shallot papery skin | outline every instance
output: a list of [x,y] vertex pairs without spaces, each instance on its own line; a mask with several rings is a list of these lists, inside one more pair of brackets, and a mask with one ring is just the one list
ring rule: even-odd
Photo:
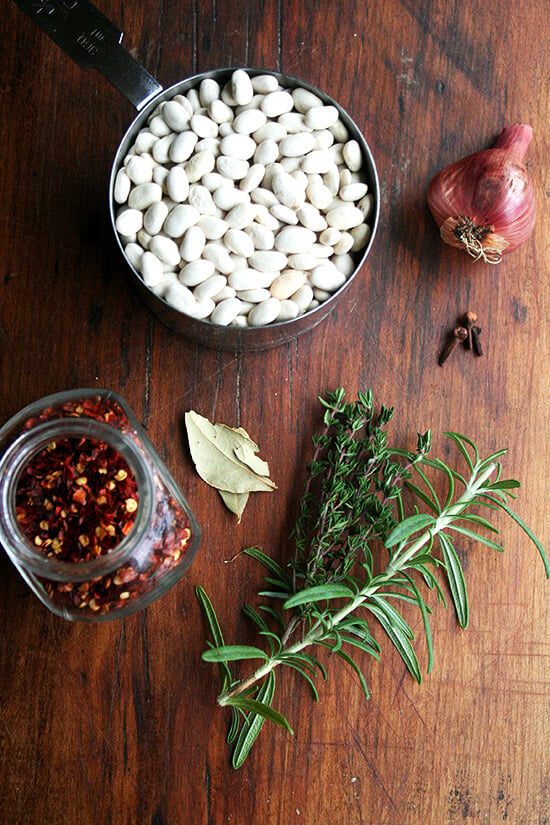
[[439,228],[443,240],[450,245],[463,248],[476,259],[480,258],[490,263],[500,263],[502,254],[512,251],[525,242],[532,232],[535,223],[536,207],[532,182],[523,161],[533,135],[532,127],[520,123],[504,128],[491,149],[481,150],[453,163],[437,173],[429,184],[427,198],[430,210]]

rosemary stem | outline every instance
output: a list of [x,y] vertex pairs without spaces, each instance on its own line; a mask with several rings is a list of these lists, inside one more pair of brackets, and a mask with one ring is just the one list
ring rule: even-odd
[[[427,529],[411,544],[407,548],[395,553],[384,572],[359,591],[355,597],[333,615],[331,623],[334,628],[349,615],[359,608],[383,586],[391,582],[394,576],[405,569],[409,563],[425,545],[431,541],[434,536],[452,523],[468,505],[473,502],[497,467],[496,463],[491,463],[478,476],[479,466],[475,466],[465,490],[455,503],[442,510],[431,527]],[[285,657],[290,657],[321,640],[326,635],[326,628],[318,620],[301,640],[281,650],[277,655],[273,656],[247,677],[239,682],[230,690],[221,694],[218,698],[218,704],[223,706],[229,703],[231,699],[239,695],[264,678],[275,668],[284,662]],[[292,630],[295,626],[295,617],[291,620]],[[291,633],[285,633],[286,640]]]

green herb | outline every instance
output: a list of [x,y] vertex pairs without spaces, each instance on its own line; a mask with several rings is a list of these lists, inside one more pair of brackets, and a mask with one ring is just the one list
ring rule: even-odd
[[221,424],[212,424],[209,420],[193,411],[185,413],[185,420],[191,454],[198,473],[204,481],[218,490],[227,508],[236,513],[239,523],[251,491],[270,491],[277,488],[269,476],[269,465],[257,455],[259,448],[243,428],[234,428]]
[[[415,635],[397,606],[414,604],[421,613],[428,653],[428,671],[432,668],[433,654],[429,618],[431,611],[421,592],[422,585],[435,592],[445,605],[444,586],[446,582],[461,627],[468,625],[468,600],[464,575],[455,543],[461,536],[500,551],[504,547],[493,538],[499,532],[481,512],[503,511],[516,521],[537,548],[550,578],[550,566],[543,548],[531,531],[508,504],[520,482],[501,478],[502,449],[483,459],[471,440],[455,433],[446,434],[458,451],[467,471],[463,475],[437,458],[429,458],[431,434],[419,435],[415,452],[389,448],[386,429],[394,411],[383,407],[376,413],[371,392],[359,395],[355,403],[346,402],[343,389],[324,399],[324,431],[314,439],[314,453],[293,536],[294,556],[283,566],[255,547],[244,551],[266,568],[266,587],[258,595],[270,603],[244,607],[245,614],[256,624],[264,646],[225,645],[213,606],[202,588],[196,589],[214,640],[202,659],[219,664],[223,685],[217,703],[231,708],[233,717],[228,740],[234,744],[233,767],[242,765],[266,719],[291,730],[287,719],[272,708],[276,670],[285,665],[301,674],[317,699],[316,676],[328,677],[317,652],[324,647],[354,670],[367,697],[369,692],[359,659],[363,653],[379,659],[381,650],[373,629],[382,629],[394,645],[414,679],[420,683],[423,677],[413,644]],[[261,662],[248,676],[236,679],[229,664],[254,659]],[[385,564],[373,555],[376,547]]]

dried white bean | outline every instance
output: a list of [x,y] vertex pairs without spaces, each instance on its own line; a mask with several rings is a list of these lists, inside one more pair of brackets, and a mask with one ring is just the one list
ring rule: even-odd
[[193,315],[197,303],[191,291],[185,286],[178,281],[171,281],[164,294],[164,299],[176,309],[188,315]]
[[229,251],[246,258],[250,257],[254,252],[254,244],[252,238],[241,229],[235,228],[230,228],[224,236],[224,242]]
[[170,128],[162,116],[159,113],[158,115],[151,117],[148,122],[148,126],[151,133],[158,138],[164,137],[170,134]]
[[275,121],[268,121],[265,125],[256,130],[253,136],[258,143],[264,142],[266,140],[273,140],[277,142],[285,138],[287,134],[285,127],[281,124]]
[[326,262],[313,270],[310,274],[310,281],[311,285],[327,291],[332,292],[341,286],[346,280],[346,276],[336,268],[336,266],[330,262]]
[[187,228],[197,223],[201,215],[200,211],[196,208],[188,204],[181,204],[173,208],[169,213],[164,222],[163,230],[169,237],[176,238],[181,237]]
[[296,211],[295,211],[289,207],[279,203],[275,203],[270,209],[271,214],[278,220],[286,224],[295,225],[298,223],[298,217]]
[[329,188],[322,183],[312,183],[307,187],[306,192],[307,196],[311,204],[319,210],[325,210],[332,202],[333,198],[333,194]]
[[126,203],[127,201],[131,186],[131,182],[125,169],[121,167],[116,174],[113,191],[113,196],[116,203],[121,204]]
[[138,232],[141,228],[143,224],[143,214],[141,210],[129,208],[120,212],[115,221],[115,229],[123,236],[128,237]]
[[216,215],[216,206],[213,200],[212,195],[207,188],[200,184],[192,184],[189,188],[188,201],[190,205],[195,207],[201,214],[212,215]]
[[[201,319],[206,319],[210,317],[216,306],[214,301],[209,298],[200,300],[196,299],[196,303],[195,309],[190,313],[194,318]],[[196,297],[195,291],[193,294],[195,299]]]
[[320,260],[316,255],[305,253],[300,253],[288,256],[288,266],[294,269],[309,271],[313,269],[320,264]]
[[368,187],[366,183],[350,183],[346,186],[343,186],[340,190],[340,197],[345,201],[357,201],[364,197],[367,193]]
[[[197,182],[204,176],[212,172],[215,167],[215,157],[212,151],[208,150],[203,150],[195,153],[187,162],[185,166],[185,172],[188,179],[189,183],[193,183]],[[172,170],[179,167],[174,167]]]
[[317,149],[312,151],[302,159],[301,167],[306,174],[314,173],[325,174],[334,166],[334,162],[332,158],[329,150],[321,150]]
[[144,251],[141,260],[141,270],[140,268],[144,283],[148,286],[158,285],[164,278],[163,262],[154,254],[150,251]]
[[141,263],[144,251],[141,245],[135,242],[130,242],[125,245],[124,250],[126,256],[130,264],[139,272],[141,271]]
[[199,218],[197,224],[203,231],[207,240],[218,240],[223,237],[223,236],[229,228],[227,223],[222,219],[214,216],[204,215]]
[[260,186],[265,174],[265,166],[258,162],[250,166],[250,167],[246,175],[239,184],[241,190],[248,193]]
[[354,244],[354,240],[352,235],[346,231],[342,231],[338,240],[334,245],[333,243],[334,252],[336,257],[343,255],[349,252],[352,248]]
[[239,203],[226,214],[225,219],[230,228],[237,229],[243,229],[250,225],[253,222],[257,215],[258,210],[256,205],[248,203]]
[[134,145],[135,152],[139,154],[151,151],[152,147],[158,138],[158,136],[153,134],[152,132],[146,129],[141,129],[137,136]]
[[277,79],[274,75],[266,74],[262,75],[257,75],[251,78],[253,90],[258,93],[265,94],[277,89],[279,85]]
[[202,107],[207,108],[209,104],[218,99],[219,99],[221,92],[220,86],[214,78],[203,78],[199,87],[199,98]]
[[370,192],[358,203],[358,207],[361,211],[363,215],[364,220],[368,219],[372,213],[374,205],[374,197]]
[[218,242],[213,242],[206,244],[203,253],[203,257],[208,261],[212,262],[217,270],[221,273],[227,275],[231,273],[235,268],[235,264],[230,254],[226,248]]
[[237,297],[249,304],[259,304],[268,300],[271,296],[269,290],[264,288],[256,288],[245,290],[237,291]]
[[250,194],[252,202],[262,205],[269,208],[273,205],[278,202],[276,197],[272,191],[263,187],[259,187]]
[[275,239],[275,249],[286,254],[290,254],[309,251],[316,240],[316,233],[306,227],[296,226],[289,226],[280,230]]
[[249,160],[255,153],[257,146],[255,141],[249,135],[233,133],[221,139],[220,148],[222,154],[232,157],[238,158],[242,160]]
[[144,214],[143,223],[144,229],[151,235],[155,235],[161,232],[163,228],[164,222],[169,212],[168,207],[164,201],[159,201],[151,205]]
[[293,99],[290,93],[284,90],[278,90],[267,94],[266,94],[261,103],[261,110],[265,113],[267,117],[276,118],[282,114],[291,111],[294,104]]
[[240,180],[245,177],[249,169],[248,161],[233,157],[221,155],[216,160],[216,167],[219,173],[229,179],[236,180]]
[[247,290],[260,289],[264,289],[269,288],[278,275],[278,272],[264,272],[251,268],[246,268],[242,269],[237,269],[230,274],[228,278],[228,285],[239,292]]
[[287,255],[279,251],[270,251],[258,250],[249,259],[250,266],[261,271],[266,272],[282,271],[287,266]]
[[359,143],[355,140],[351,140],[346,142],[343,148],[343,155],[344,161],[350,170],[353,172],[359,171],[362,165],[362,155]]
[[297,305],[300,314],[304,313],[310,305],[313,298],[313,290],[309,284],[305,284],[301,287],[291,296],[291,300]]
[[329,189],[333,196],[336,196],[339,190],[340,177],[338,169],[336,165],[332,165],[328,172],[323,175],[323,184]]
[[349,233],[353,236],[354,242],[351,251],[355,252],[365,247],[370,237],[371,231],[371,227],[369,223],[364,223],[351,229]]
[[190,126],[193,132],[200,138],[215,137],[218,133],[218,124],[211,120],[207,115],[195,113],[191,118],[190,122]]
[[228,298],[218,303],[212,313],[211,320],[214,323],[222,325],[229,325],[239,314],[241,307],[241,301],[237,298]]
[[232,75],[230,85],[229,87],[231,96],[236,105],[245,105],[251,101],[254,95],[254,91],[250,77],[244,70],[238,68]]
[[330,130],[318,130],[313,133],[315,138],[316,148],[319,149],[325,150],[329,148],[333,145],[334,141],[334,136]]
[[235,118],[233,122],[233,127],[235,132],[247,135],[251,135],[267,123],[267,116],[259,109],[249,109],[239,113]]
[[227,212],[234,208],[237,204],[250,203],[250,199],[247,193],[240,189],[235,187],[232,182],[224,178],[224,185],[215,190],[212,195],[215,205],[223,211]]
[[[213,262],[202,259],[188,263],[181,268],[178,276],[180,281],[188,287],[194,287],[212,278],[215,272],[215,267]],[[218,276],[223,278],[223,282],[220,286],[220,290],[225,285],[225,278]],[[212,295],[207,297],[213,297]]]
[[272,183],[272,189],[279,202],[287,206],[296,208],[302,205],[305,201],[305,191],[289,173],[284,171],[273,176]]
[[302,271],[291,269],[286,269],[276,278],[273,281],[270,288],[271,295],[281,300],[289,299],[299,288],[303,286],[306,281],[306,274]]
[[292,111],[283,114],[278,118],[278,122],[283,125],[289,135],[300,133],[311,133],[311,130],[306,126],[304,116],[298,112]]
[[186,171],[183,167],[178,165],[171,168],[169,171],[165,181],[166,192],[172,201],[182,203],[188,197],[190,180]]
[[337,122],[339,115],[338,111],[335,106],[330,105],[324,106],[320,106],[310,107],[305,115],[305,122],[308,127],[315,130],[320,130],[329,128]]
[[277,319],[280,311],[280,301],[273,297],[269,297],[261,303],[259,303],[249,311],[247,318],[250,326],[262,326],[271,323]]
[[170,133],[156,141],[152,148],[152,155],[155,161],[160,164],[167,164],[170,158],[170,150],[175,138],[175,133]]
[[187,131],[177,135],[171,144],[169,150],[169,159],[175,163],[182,163],[190,158],[198,141],[198,137],[193,131]]
[[183,236],[179,247],[179,251],[182,259],[189,262],[198,260],[202,254],[206,243],[206,238],[202,229],[197,225],[193,225],[186,230]]
[[303,113],[307,112],[311,107],[323,106],[322,100],[312,92],[301,87],[297,87],[292,92],[292,96],[294,101],[294,105],[297,111]]
[[134,187],[130,193],[128,199],[128,206],[133,209],[145,210],[152,204],[162,199],[162,190],[161,186],[155,183],[145,183]]
[[272,230],[266,226],[254,221],[244,230],[251,238],[256,250],[269,250],[273,249],[274,243],[274,234]]
[[329,127],[335,138],[339,142],[343,144],[348,140],[349,135],[348,130],[342,120],[338,120],[330,127]]
[[171,130],[177,132],[181,132],[188,128],[190,119],[190,113],[186,108],[177,101],[173,100],[164,103],[162,110],[162,116],[165,121]]
[[212,299],[225,287],[227,282],[225,276],[214,274],[198,284],[193,291],[193,293],[198,302],[209,298]]
[[326,219],[314,205],[306,202],[300,207],[298,209],[296,214],[301,224],[307,228],[316,232],[321,232],[326,229],[327,225]]
[[282,155],[289,157],[298,157],[306,154],[314,149],[315,145],[315,138],[311,132],[299,132],[295,134],[290,134],[280,142],[280,151]]
[[157,235],[152,237],[149,243],[149,249],[164,263],[175,266],[180,262],[181,258],[178,246],[174,240],[164,235]]
[[152,181],[153,168],[155,164],[153,157],[149,155],[141,154],[136,154],[129,159],[125,167],[128,176],[132,183],[138,185],[148,183]]
[[288,299],[289,300],[282,300],[281,302],[279,314],[276,320],[281,322],[291,320],[297,317],[299,313],[298,305],[292,300]]
[[355,263],[351,255],[347,253],[340,253],[335,250],[336,253],[331,260],[334,265],[346,278],[350,276],[355,269]]
[[[234,118],[234,114],[232,108],[226,104],[222,99],[216,99],[211,101],[208,107],[208,113],[212,120],[214,120],[219,126],[224,123],[231,123]],[[218,129],[219,133],[220,129]]]
[[328,225],[341,230],[348,230],[358,225],[364,221],[363,212],[357,207],[351,204],[348,204],[329,209],[326,215]]
[[279,156],[279,145],[274,139],[266,139],[258,144],[254,154],[254,163],[261,163],[264,167],[276,161]]

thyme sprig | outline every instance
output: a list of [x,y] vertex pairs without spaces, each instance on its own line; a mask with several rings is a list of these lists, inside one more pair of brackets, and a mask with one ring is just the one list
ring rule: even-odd
[[[419,435],[415,452],[389,447],[386,429],[394,410],[383,406],[376,412],[371,392],[359,394],[356,402],[347,402],[342,388],[320,400],[324,408],[324,430],[313,439],[314,451],[293,534],[294,553],[284,566],[256,547],[244,551],[266,569],[265,586],[258,595],[269,602],[244,606],[245,615],[256,625],[265,646],[226,645],[213,605],[202,587],[196,590],[213,638],[202,659],[219,665],[223,685],[217,704],[233,709],[228,741],[233,744],[233,767],[240,768],[267,719],[291,731],[287,718],[273,708],[277,670],[284,666],[301,673],[317,700],[316,676],[328,677],[317,651],[325,647],[354,670],[368,699],[369,693],[363,670],[351,654],[368,654],[379,661],[381,650],[372,628],[381,628],[394,645],[414,679],[420,684],[422,673],[414,647],[414,634],[398,605],[414,604],[421,613],[428,654],[428,673],[433,665],[433,649],[429,618],[431,611],[420,590],[422,584],[435,592],[445,606],[444,584],[448,589],[461,627],[468,625],[468,601],[465,577],[455,543],[461,536],[500,551],[504,548],[495,538],[499,531],[479,512],[503,511],[513,519],[537,547],[549,578],[550,565],[542,545],[509,504],[520,482],[501,478],[503,449],[482,459],[473,441],[452,431],[445,435],[456,445],[467,469],[463,475],[437,458],[430,458],[431,434]],[[248,676],[236,678],[230,664],[247,660],[261,662]],[[379,547],[386,566],[372,553]],[[446,487],[444,499],[435,491]],[[442,474],[445,484],[436,480]]]

